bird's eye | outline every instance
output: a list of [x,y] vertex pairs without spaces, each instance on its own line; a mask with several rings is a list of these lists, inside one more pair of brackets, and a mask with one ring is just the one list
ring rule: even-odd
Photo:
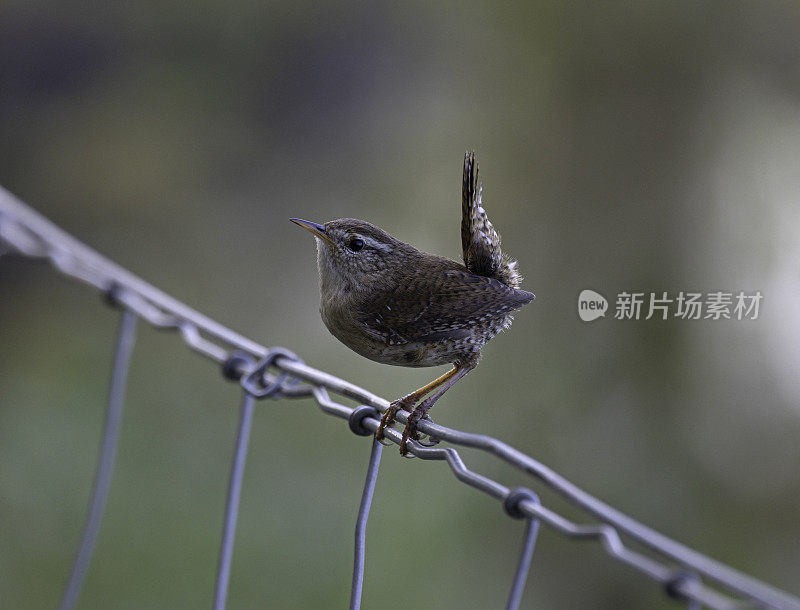
[[356,252],[362,250],[365,244],[362,239],[357,237],[353,237],[348,241],[347,246],[351,251]]

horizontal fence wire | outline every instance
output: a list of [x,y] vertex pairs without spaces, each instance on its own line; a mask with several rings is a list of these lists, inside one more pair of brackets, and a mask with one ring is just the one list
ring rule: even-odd
[[[411,453],[424,460],[446,461],[456,479],[502,502],[509,516],[527,520],[521,555],[510,593],[507,608],[517,607],[531,561],[537,531],[541,524],[569,538],[597,541],[610,558],[621,562],[659,583],[667,594],[688,604],[690,608],[707,607],[718,609],[761,608],[800,610],[800,599],[704,555],[653,530],[584,491],[547,466],[494,437],[451,429],[423,419],[418,425],[419,431],[449,444],[483,451],[514,467],[561,495],[588,516],[590,524],[576,523],[541,504],[536,495],[524,488],[510,488],[467,467],[458,451],[451,447],[427,447],[411,441]],[[303,363],[297,356],[281,348],[267,348],[229,329],[161,291],[81,243],[0,187],[0,254],[15,253],[24,256],[49,260],[58,270],[112,295],[114,304],[157,328],[176,330],[189,348],[224,366],[232,379],[239,379],[247,395],[260,398],[270,395],[281,398],[312,397],[323,413],[348,420],[352,431],[365,436],[374,434],[390,402],[354,384]],[[246,446],[248,398],[244,398],[242,423],[230,485],[214,607],[224,607],[241,477]],[[355,565],[350,608],[359,608],[363,574],[366,521],[380,457],[379,450],[372,453],[357,523]],[[385,438],[399,445],[402,434],[392,428],[385,430]],[[354,401],[362,406],[348,406],[330,398],[332,393]],[[410,413],[400,410],[395,419],[405,424]],[[630,540],[648,550],[635,550],[623,541]]]

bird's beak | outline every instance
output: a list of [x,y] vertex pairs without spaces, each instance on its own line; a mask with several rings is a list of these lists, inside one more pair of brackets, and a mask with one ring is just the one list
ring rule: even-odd
[[290,220],[299,226],[309,231],[321,239],[333,245],[333,242],[326,232],[325,226],[317,223],[301,219],[291,218]]

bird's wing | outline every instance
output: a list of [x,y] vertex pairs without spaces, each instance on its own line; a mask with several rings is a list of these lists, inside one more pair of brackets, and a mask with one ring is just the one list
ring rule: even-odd
[[478,174],[478,164],[473,153],[465,153],[462,190],[462,217],[461,232],[464,263],[468,270],[476,274],[489,277],[496,276],[504,262],[502,257],[500,237],[489,220],[481,204],[482,186]]
[[404,282],[398,282],[394,290],[379,296],[369,306],[369,313],[359,313],[360,321],[370,334],[391,344],[400,344],[462,338],[468,336],[472,327],[490,320],[500,318],[530,302],[535,297],[531,293],[509,287],[494,279],[475,275],[465,270],[441,269],[431,273],[407,275]]

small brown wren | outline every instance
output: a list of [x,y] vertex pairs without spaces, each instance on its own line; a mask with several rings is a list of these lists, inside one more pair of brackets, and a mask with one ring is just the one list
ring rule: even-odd
[[328,330],[344,344],[362,356],[381,363],[409,367],[425,367],[453,364],[454,368],[425,386],[392,403],[383,416],[375,437],[381,441],[385,427],[392,424],[398,408],[410,411],[400,447],[401,455],[406,455],[408,439],[420,441],[416,426],[445,391],[478,365],[483,345],[512,323],[512,313],[532,301],[536,295],[518,288],[522,280],[516,263],[502,254],[500,236],[489,221],[481,204],[481,185],[474,153],[466,153],[463,170],[461,234],[464,264],[420,251],[366,221],[349,218],[334,220],[323,225],[300,219],[290,219],[316,236],[321,297],[321,316]]

